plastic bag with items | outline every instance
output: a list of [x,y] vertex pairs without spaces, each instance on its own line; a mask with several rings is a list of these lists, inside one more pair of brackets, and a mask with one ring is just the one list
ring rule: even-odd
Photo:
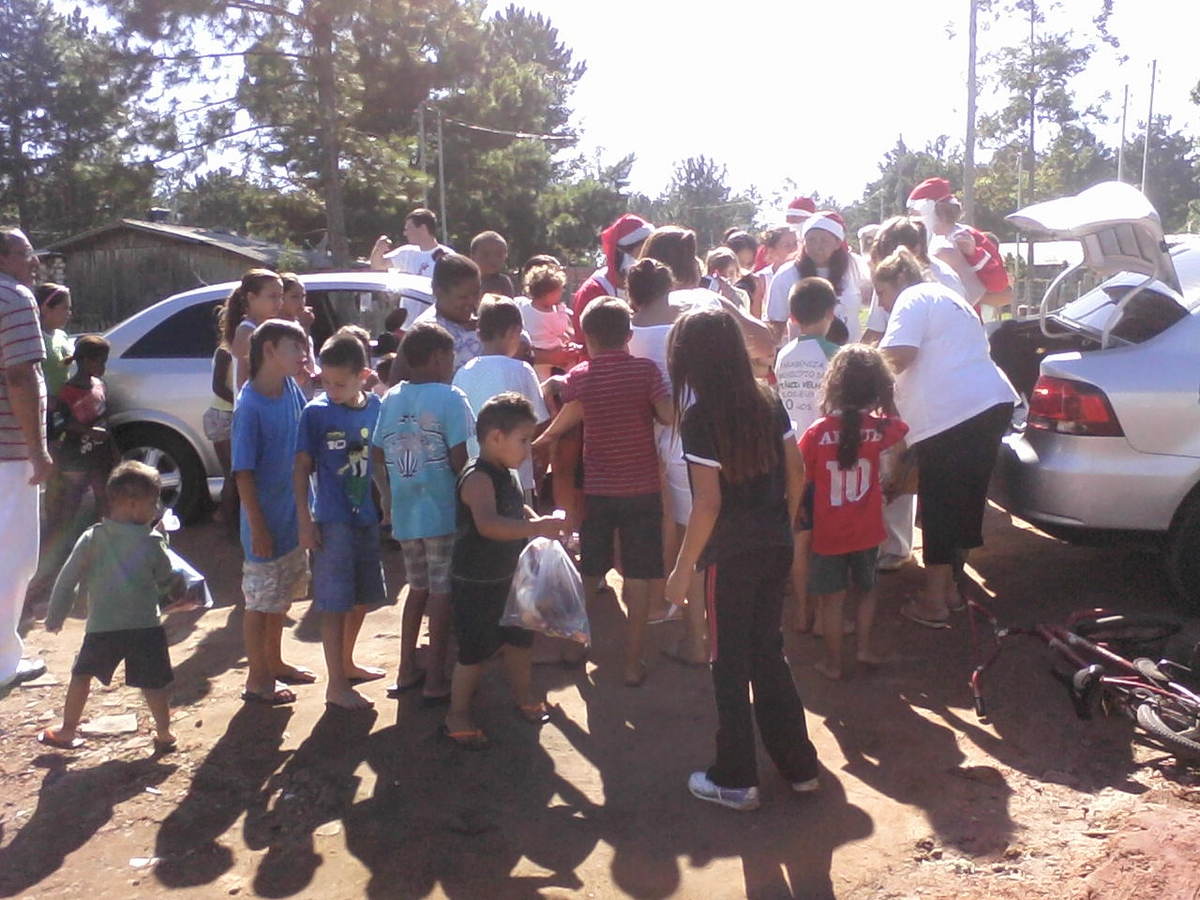
[[586,646],[590,643],[590,626],[587,615],[581,578],[568,554],[558,541],[539,536],[530,541],[521,553],[504,613],[500,621],[501,626],[514,626],[580,642]]

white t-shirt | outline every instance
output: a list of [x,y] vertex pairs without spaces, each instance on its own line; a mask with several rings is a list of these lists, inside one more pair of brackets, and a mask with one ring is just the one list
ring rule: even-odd
[[[787,335],[790,340],[799,334],[790,318],[790,294],[793,287],[800,279],[797,261],[784,264],[776,271],[770,286],[767,307],[767,321],[788,324]],[[862,301],[855,264],[851,260],[838,295],[838,302],[834,313],[846,326],[849,334],[848,342],[856,342],[861,338],[862,330],[859,313]],[[818,276],[828,278],[830,273],[827,267],[817,267]]]
[[[930,258],[931,271],[937,282],[941,284],[965,299],[965,292],[960,278],[950,266],[940,260]],[[872,299],[867,318],[866,330],[882,333],[887,329],[888,313],[878,304],[878,295],[873,293]]]
[[528,333],[532,347],[536,349],[555,350],[560,349],[566,345],[571,327],[571,313],[563,303],[558,303],[548,312],[537,309],[529,298],[521,297],[517,301],[521,313],[525,331]]
[[784,346],[777,355],[774,368],[778,393],[791,421],[794,432],[799,436],[820,417],[820,406],[822,398],[822,382],[829,361],[839,348],[834,344],[818,336],[802,335]]
[[[529,364],[521,360],[497,355],[487,355],[474,357],[457,371],[452,383],[466,394],[473,415],[477,415],[484,403],[498,394],[511,391],[520,394],[530,401],[539,424],[550,419],[535,372]],[[519,467],[518,474],[522,489],[527,491],[534,489],[534,478],[532,460],[528,458]],[[471,456],[477,456],[479,451],[478,439],[472,433],[467,440],[468,452]]]
[[913,364],[897,376],[895,400],[901,416],[909,426],[908,440],[911,445],[945,431],[1001,403],[1016,402],[1018,397],[1008,380],[991,359],[986,333],[973,308],[959,295],[937,283],[920,283],[901,292],[891,312],[880,348],[913,347],[919,350]]
[[468,328],[443,316],[439,315],[436,305],[430,307],[418,316],[413,325],[424,322],[432,322],[441,326],[449,332],[454,342],[454,365],[456,371],[472,359],[479,356],[482,352],[482,345],[477,330]]
[[388,260],[391,269],[402,273],[420,275],[431,277],[437,259],[446,254],[454,252],[452,248],[440,243],[433,248],[427,251],[414,244],[409,244],[393,249],[384,255],[384,259]]

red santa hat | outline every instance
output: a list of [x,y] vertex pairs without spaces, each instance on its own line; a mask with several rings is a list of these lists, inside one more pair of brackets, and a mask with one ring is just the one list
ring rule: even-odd
[[653,225],[635,214],[624,214],[601,233],[601,245],[611,278],[616,276],[620,269],[620,252],[645,240],[653,230]]
[[950,183],[947,179],[939,177],[932,177],[924,180],[913,189],[908,198],[908,203],[911,207],[918,201],[925,200],[938,202],[952,198],[953,194]]
[[847,247],[845,239],[846,234],[844,221],[841,215],[835,211],[823,210],[808,217],[804,224],[802,236],[806,235],[812,230],[824,230],[834,235],[841,243],[843,247]]
[[788,204],[785,215],[786,223],[795,227],[800,225],[816,211],[814,200],[808,197],[797,197]]

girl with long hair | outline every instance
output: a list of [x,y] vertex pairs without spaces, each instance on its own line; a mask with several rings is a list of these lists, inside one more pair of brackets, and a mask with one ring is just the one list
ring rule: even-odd
[[776,767],[798,793],[818,789],[818,758],[806,730],[804,708],[783,655],[780,625],[783,597],[792,564],[792,526],[803,492],[803,466],[787,414],[778,399],[755,380],[739,324],[725,310],[700,310],[681,317],[674,326],[668,355],[673,397],[692,489],[692,508],[684,541],[666,587],[666,599],[679,606],[685,602],[693,572],[700,567],[705,572],[714,690],[718,716],[715,763],[706,771],[693,772],[687,785],[693,796],[741,811],[759,806],[753,722],[757,720],[763,742]]
[[814,667],[827,678],[840,679],[843,674],[843,605],[849,588],[853,586],[858,596],[857,619],[857,662],[873,666],[880,662],[869,644],[875,611],[876,567],[879,547],[885,538],[878,462],[883,451],[901,441],[909,428],[889,413],[893,408],[893,378],[882,355],[874,348],[856,344],[843,347],[831,360],[823,381],[822,417],[812,424],[800,438],[800,449],[813,490],[812,538],[808,574],[808,592],[813,601],[826,648],[826,658]]
[[823,277],[832,283],[839,299],[835,322],[827,337],[832,343],[842,344],[859,340],[862,331],[859,316],[862,300],[857,272],[846,243],[844,222],[838,213],[826,210],[811,215],[804,221],[799,254],[795,261],[780,268],[771,283],[767,306],[767,319],[780,342],[786,334],[789,338],[796,336],[789,329],[789,297],[792,286],[803,277]]
[[250,338],[257,326],[268,319],[278,317],[282,311],[284,286],[279,275],[272,270],[257,268],[246,271],[238,287],[231,292],[219,314],[219,326],[222,342],[229,349],[234,361],[234,395],[251,376],[249,364]]

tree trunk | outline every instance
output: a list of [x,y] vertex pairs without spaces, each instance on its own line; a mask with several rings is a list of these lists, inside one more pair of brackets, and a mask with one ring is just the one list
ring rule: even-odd
[[24,154],[23,143],[23,124],[20,119],[20,114],[15,114],[10,121],[9,138],[12,157],[12,191],[17,212],[18,225],[28,236],[33,228],[31,204],[28,175],[28,162]]
[[312,23],[314,72],[317,84],[319,133],[322,147],[322,182],[327,228],[327,241],[334,268],[344,268],[349,265],[350,257],[346,228],[342,178],[340,171],[340,148],[338,118],[338,102],[334,60],[332,11],[322,8],[320,4],[314,4]]

